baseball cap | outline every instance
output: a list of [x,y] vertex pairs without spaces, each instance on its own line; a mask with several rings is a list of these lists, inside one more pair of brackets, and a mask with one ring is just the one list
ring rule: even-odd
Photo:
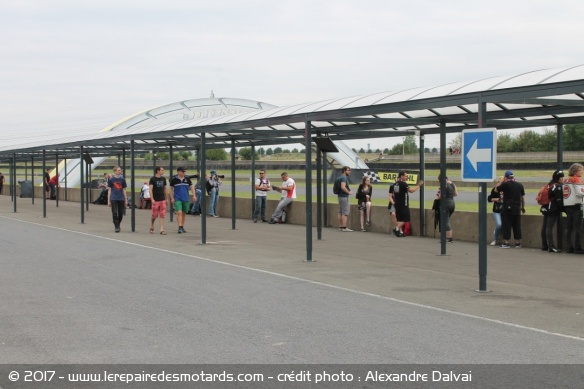
[[512,171],[508,170],[507,172],[506,170],[505,177],[508,178],[512,178],[514,175]]
[[211,170],[210,173],[212,175],[216,175],[216,171],[215,170]]
[[186,169],[185,168],[181,166],[182,167],[178,167],[177,169],[177,173],[179,171],[186,172]]

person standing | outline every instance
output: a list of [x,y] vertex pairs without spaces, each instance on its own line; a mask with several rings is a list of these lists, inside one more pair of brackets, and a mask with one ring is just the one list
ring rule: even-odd
[[[567,227],[566,232],[568,253],[580,254],[584,254],[581,244],[581,240],[583,217],[582,203],[569,206],[565,206],[564,208],[567,215]],[[584,181],[582,177],[584,166],[578,163],[575,163],[570,166],[568,173],[569,177],[564,183],[578,184],[583,185]]]
[[[448,243],[453,243],[452,235],[453,235],[450,219],[455,210],[455,203],[454,199],[458,194],[457,189],[454,183],[445,176],[445,183],[444,204],[445,212],[441,213],[441,217],[445,218],[444,224],[446,233],[446,238]],[[442,196],[440,188],[439,188],[435,199],[442,201]],[[441,183],[442,181],[442,177],[440,173],[437,180]]]
[[542,206],[542,212],[544,207],[545,209],[544,215],[546,242],[547,242],[548,252],[561,253],[561,249],[556,247],[555,246],[553,238],[553,228],[561,214],[563,207],[563,184],[564,174],[562,170],[557,170],[552,174],[552,179],[548,184],[548,194],[549,202],[547,206]]
[[521,215],[525,213],[525,191],[523,185],[516,181],[512,171],[506,171],[504,178],[504,182],[497,186],[495,191],[504,193],[503,199],[502,220],[503,244],[499,247],[505,249],[510,248],[509,241],[511,237],[511,231],[513,231],[513,236],[515,240],[515,248],[521,248],[521,240],[522,236],[521,223]]
[[403,230],[405,224],[410,221],[409,198],[409,193],[413,193],[422,187],[424,181],[420,180],[416,186],[412,188],[407,183],[407,173],[401,170],[398,174],[398,178],[396,182],[393,186],[394,203],[396,210],[396,215],[397,225],[394,230],[394,234],[398,237],[405,237]]
[[392,230],[395,231],[395,227],[397,227],[397,221],[395,204],[394,191],[394,187],[395,183],[391,184],[389,189],[388,196],[389,203],[388,204],[388,208],[392,222],[393,227]]
[[56,200],[56,189],[58,186],[58,180],[60,176],[60,174],[56,174],[55,176],[51,177],[49,181],[50,193],[50,199],[52,200]]
[[336,183],[339,188],[338,197],[339,208],[338,217],[339,227],[340,231],[347,232],[352,232],[353,230],[347,227],[348,221],[348,216],[350,211],[349,196],[353,193],[350,189],[349,185],[348,176],[350,175],[351,169],[347,166],[343,166],[342,170],[341,175],[337,178]]
[[177,213],[178,234],[187,233],[184,228],[186,216],[189,210],[190,203],[189,198],[189,188],[192,193],[192,201],[196,202],[196,192],[191,179],[185,176],[186,169],[183,167],[177,167],[177,175],[170,180],[170,185],[171,189],[170,194],[171,201]]
[[215,170],[210,171],[210,176],[208,180],[209,192],[210,198],[209,213],[211,217],[220,217],[217,213],[217,207],[219,199],[219,187],[222,183],[220,178],[217,174]]
[[372,189],[370,177],[364,175],[362,182],[359,186],[357,191],[356,196],[358,203],[358,208],[360,212],[360,225],[362,233],[367,231],[364,227],[364,221],[367,226],[371,224],[370,220],[371,212],[371,205]]
[[165,177],[163,177],[164,172],[164,168],[159,165],[156,169],[156,173],[149,181],[149,189],[151,196],[151,216],[150,233],[154,234],[154,223],[157,218],[159,218],[160,228],[160,235],[166,235],[164,225],[165,221],[168,197],[167,188],[167,181]]
[[500,176],[492,189],[490,194],[488,197],[488,201],[493,203],[492,212],[493,217],[495,224],[495,228],[493,232],[493,240],[490,245],[493,246],[497,245],[502,226],[501,214],[503,202],[503,192],[496,192],[494,189],[504,181],[504,177]]
[[44,174],[44,181],[45,197],[46,199],[50,199],[50,168],[47,168]]
[[290,204],[296,197],[296,188],[295,181],[291,178],[289,176],[287,172],[281,173],[281,178],[283,182],[281,186],[272,186],[272,188],[282,194],[281,199],[276,209],[272,215],[270,219],[269,224],[276,224],[277,222],[282,216],[284,208]]
[[115,227],[115,232],[119,234],[121,224],[125,210],[128,204],[127,194],[126,191],[127,185],[125,180],[122,175],[122,169],[117,165],[114,169],[114,173],[108,182],[108,206],[111,207],[113,223]]
[[261,216],[262,222],[267,222],[266,216],[266,212],[267,194],[270,189],[270,182],[267,177],[265,169],[261,169],[259,172],[260,177],[255,180],[255,194],[256,198],[255,207],[253,215],[253,222],[257,224],[258,216],[262,215]]
[[3,187],[5,182],[5,178],[3,174],[0,171],[0,195],[4,194],[3,193]]

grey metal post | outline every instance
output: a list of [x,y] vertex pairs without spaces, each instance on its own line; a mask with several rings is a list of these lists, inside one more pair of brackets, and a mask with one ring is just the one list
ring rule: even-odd
[[[559,122],[556,127],[557,139],[557,169],[562,171],[563,167],[563,125]],[[562,214],[561,212],[559,217],[558,217],[556,229],[557,229],[557,240],[558,248],[562,248],[563,244],[563,220]]]
[[328,221],[328,187],[327,164],[327,152],[323,152],[322,155],[323,183],[324,181],[323,190],[323,215],[324,227],[329,226]]
[[157,158],[156,151],[153,151],[152,155],[153,163],[153,175],[157,174],[156,173],[157,162]]
[[68,175],[67,168],[67,158],[65,158],[64,161],[64,176],[65,174],[64,181],[65,179],[64,184],[65,202],[66,201],[68,200],[68,194],[67,175]]
[[252,151],[251,158],[251,197],[252,205],[251,203],[252,215],[252,219],[255,214],[256,197],[255,192],[255,168],[256,170],[255,163],[255,145],[251,145],[251,153]]
[[124,147],[122,150],[122,168],[124,179],[126,176],[126,151]]
[[34,156],[32,156],[31,159],[31,182],[33,191],[32,198],[32,204],[34,205],[35,194],[34,191],[35,186],[34,185]]
[[46,165],[46,150],[44,149],[43,148],[42,153],[43,179],[43,189],[42,193],[43,203],[42,209],[43,207],[43,218],[46,218],[46,208],[47,204],[46,203],[46,198],[45,179]]
[[312,262],[312,172],[311,157],[312,153],[311,142],[311,121],[305,121],[305,144],[306,182],[306,262]]
[[[440,125],[440,175],[443,179],[439,181],[439,185],[441,194],[445,193],[446,162],[446,131],[445,122],[441,120]],[[442,194],[440,203],[440,229],[441,251],[440,255],[446,255],[446,242],[445,219],[445,215],[447,211],[445,207],[445,197]]]
[[200,204],[201,208],[201,244],[206,244],[206,188],[205,184],[206,184],[205,178],[206,172],[206,146],[205,134],[203,131],[200,136],[201,142],[201,176],[203,184],[201,190],[202,188],[201,200]]
[[[420,189],[420,236],[426,236],[425,208],[425,194],[424,185]],[[422,132],[419,137],[420,145],[420,177],[419,179],[425,182],[425,148],[424,135]]]
[[322,172],[321,168],[322,162],[321,150],[317,146],[316,153],[316,159],[317,181],[317,202],[316,206],[317,214],[317,239],[322,241]]
[[[487,192],[486,194],[487,188],[486,182],[480,182],[479,185],[479,292],[487,292]],[[478,128],[485,128],[487,111],[485,102],[483,102],[481,97],[479,97],[478,106]]]
[[85,191],[85,207],[86,211],[89,211],[89,201],[90,195],[89,197],[90,191],[90,169],[89,171],[90,164],[86,161],[85,166],[86,172],[84,189]]
[[[169,145],[169,168],[170,172],[169,177],[169,185],[174,175],[173,156],[173,147],[172,143],[170,144]],[[170,205],[170,222],[173,222],[174,210],[174,206],[171,202]],[[169,190],[174,190],[171,188],[169,188]]]
[[59,185],[60,181],[59,178],[58,157],[58,153],[55,154],[55,159],[56,173],[55,173],[57,177],[56,182],[57,182],[55,190],[56,199],[55,200],[57,209],[59,205]]
[[[231,144],[231,190],[232,198],[231,196],[232,210],[232,230],[236,230],[236,193],[235,178],[236,180],[235,173],[235,151],[236,153],[235,145],[235,141],[236,140],[232,139]],[[219,195],[219,193],[216,194]]]
[[135,187],[135,141],[132,139],[130,142],[130,149],[131,169],[130,198],[132,199],[131,202],[130,212],[131,218],[131,231],[135,233],[135,205],[134,201]]
[[79,164],[80,176],[80,186],[81,184],[80,192],[80,196],[81,216],[81,224],[84,224],[84,192],[83,187],[84,179],[83,162],[84,164],[83,146],[80,146],[80,160]]
[[27,161],[25,161],[25,181],[28,180],[28,170]]
[[[13,189],[12,191],[13,197],[13,212],[16,213],[17,211],[17,197],[16,192],[17,194],[16,187],[17,183],[16,172],[16,153],[13,153],[12,162],[12,173],[11,175],[13,183],[11,185]],[[44,198],[44,194],[43,192],[43,196]],[[44,154],[44,149],[43,152]]]

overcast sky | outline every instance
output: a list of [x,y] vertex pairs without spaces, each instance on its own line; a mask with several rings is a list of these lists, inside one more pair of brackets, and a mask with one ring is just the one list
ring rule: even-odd
[[[187,99],[208,97],[212,89],[217,97],[235,97],[261,101],[280,106],[387,91],[393,91],[515,74],[534,70],[572,66],[584,63],[581,23],[584,12],[584,1],[574,0],[485,1],[465,0],[420,1],[368,0],[325,0],[273,1],[257,0],[212,2],[192,0],[161,1],[157,0],[3,0],[0,15],[0,138],[31,137],[40,132],[69,133],[76,130],[99,130],[124,117],[153,107]],[[426,147],[439,147],[438,138],[426,137]],[[350,141],[351,147],[365,147],[374,141]],[[390,147],[402,138],[374,143]]]

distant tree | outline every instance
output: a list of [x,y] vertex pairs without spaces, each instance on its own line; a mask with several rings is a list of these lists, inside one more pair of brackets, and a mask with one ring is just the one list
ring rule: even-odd
[[584,150],[584,124],[575,124],[571,125],[565,125],[563,131],[563,138],[564,150],[571,151]]
[[359,151],[359,153],[365,153],[365,152],[364,148],[360,148]]
[[299,152],[297,148],[294,148],[292,151],[292,153],[298,153]]
[[355,153],[357,153],[357,150],[354,148],[352,148],[352,151]]
[[266,155],[272,155],[273,153],[273,152],[272,148],[268,148],[266,151]]
[[301,154],[305,154],[306,153],[306,149],[302,149],[299,151]]
[[209,149],[211,150],[206,150],[206,158],[209,160],[228,160],[228,156],[227,152],[223,149]]
[[290,152],[290,150],[289,149],[286,149],[282,150],[282,153],[286,153],[289,154]]
[[437,153],[438,151],[436,147],[432,148],[432,153]]
[[259,156],[264,155],[266,154],[266,153],[263,147],[259,147],[261,148],[257,149],[257,152],[261,155]]
[[[239,156],[241,160],[251,160],[252,158],[252,148],[250,147],[244,147],[246,148],[241,148],[239,151]],[[260,159],[260,154],[259,154],[256,149],[255,155],[255,159],[258,160]]]
[[385,154],[392,155],[402,155],[403,151],[404,153],[404,148],[403,143],[399,143],[395,145]]
[[274,150],[274,154],[281,154],[282,152],[282,148],[280,147],[276,147]]
[[377,154],[381,153],[381,150],[380,149],[376,149],[375,152]]
[[403,144],[404,148],[404,153],[407,154],[414,154],[418,152],[418,148],[416,144],[416,139],[415,135],[410,135],[406,136]]
[[462,148],[462,133],[459,133],[450,141],[449,146],[455,149],[461,150]]
[[497,138],[497,151],[500,152],[512,152],[513,144],[513,140],[510,134],[506,133],[507,134],[499,134]]
[[427,147],[425,147],[424,152],[425,153],[430,153],[430,149]]
[[385,154],[389,154],[389,148],[385,148],[383,152]]

